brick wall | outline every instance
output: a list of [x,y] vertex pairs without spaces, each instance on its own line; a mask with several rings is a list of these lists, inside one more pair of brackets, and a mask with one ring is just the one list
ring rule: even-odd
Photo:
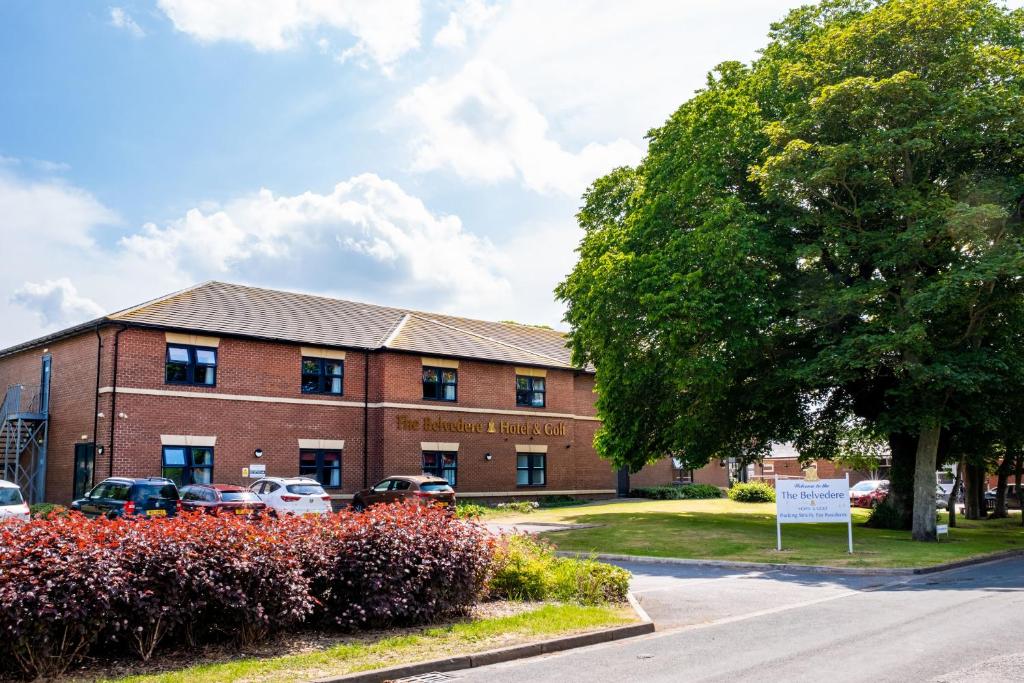
[[[49,407],[48,460],[46,480],[46,496],[48,500],[66,502],[70,500],[73,487],[74,450],[76,444],[94,442],[93,425],[98,340],[94,332],[90,332],[75,337],[59,341],[42,348],[31,349],[0,359],[0,392],[6,392],[7,387],[13,384],[23,384],[35,388],[40,384],[43,354],[49,353],[52,357]],[[105,345],[110,333],[105,330],[103,334]]]
[[[563,370],[547,370],[545,408],[515,406],[515,369],[513,365],[460,360],[457,403],[423,400],[421,356],[406,353],[349,351],[345,360],[344,394],[338,397],[300,393],[300,345],[225,337],[219,339],[216,387],[169,385],[163,380],[167,338],[163,331],[110,325],[102,330],[98,434],[92,434],[98,340],[92,332],[52,344],[53,366],[48,499],[66,504],[71,498],[74,443],[94,440],[104,450],[96,456],[96,481],[110,475],[153,476],[161,474],[161,435],[214,436],[214,477],[217,482],[242,483],[242,469],[254,462],[253,452],[259,447],[269,475],[297,475],[300,439],[344,439],[341,493],[352,493],[364,486],[364,398],[372,404],[407,404],[402,407],[374,405],[368,410],[367,479],[371,484],[389,475],[421,472],[421,442],[458,443],[458,487],[461,492],[543,495],[547,491],[614,490],[615,472],[592,448],[598,421],[572,417],[595,415],[592,375]],[[543,488],[516,487],[516,445],[547,445],[547,483]],[[0,383],[38,383],[42,348],[0,359]],[[662,484],[672,479],[667,459],[634,476]],[[115,346],[117,350],[117,393],[113,393]],[[369,388],[364,392],[364,371],[369,364]]]

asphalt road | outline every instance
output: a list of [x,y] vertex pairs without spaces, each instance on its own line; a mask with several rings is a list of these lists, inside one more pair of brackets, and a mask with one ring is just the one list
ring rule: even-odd
[[625,564],[634,574],[633,590],[660,630],[652,635],[562,653],[448,674],[458,681],[516,682],[635,681],[807,681],[837,683],[844,681],[982,681],[992,683],[1024,681],[1024,559],[1015,559],[919,577],[845,577],[781,571],[756,572]]

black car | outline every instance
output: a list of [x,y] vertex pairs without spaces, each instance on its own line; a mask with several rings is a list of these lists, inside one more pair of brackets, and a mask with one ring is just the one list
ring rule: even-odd
[[139,516],[146,517],[164,517],[175,516],[181,507],[178,489],[172,480],[160,477],[138,478],[127,478],[115,477],[106,479],[93,488],[85,497],[72,502],[71,509],[79,511],[91,518],[103,516],[110,518]]

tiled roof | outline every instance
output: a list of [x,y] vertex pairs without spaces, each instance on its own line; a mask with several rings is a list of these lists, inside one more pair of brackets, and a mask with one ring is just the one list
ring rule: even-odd
[[324,297],[217,282],[207,282],[38,340],[0,351],[3,355],[84,330],[107,321],[213,334],[223,334],[308,344],[360,349],[391,349],[416,353],[478,359],[542,367],[573,368],[564,334],[553,330],[511,323],[490,322],[354,302]]

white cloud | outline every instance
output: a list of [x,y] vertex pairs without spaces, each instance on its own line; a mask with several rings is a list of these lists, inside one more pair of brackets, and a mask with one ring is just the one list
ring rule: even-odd
[[295,275],[296,284],[322,291],[374,292],[396,303],[409,296],[450,309],[507,295],[512,289],[499,270],[503,258],[491,243],[464,230],[459,217],[433,214],[419,199],[404,192],[396,183],[365,173],[338,184],[327,194],[308,192],[293,196],[276,196],[268,190],[234,200],[215,211],[189,210],[185,216],[162,227],[151,224],[121,242],[125,250],[141,259],[179,271],[192,280],[212,277],[247,278],[256,275],[282,284],[272,273],[283,270]]
[[98,317],[104,313],[104,309],[98,304],[90,299],[80,296],[76,288],[67,277],[54,280],[47,280],[40,283],[26,282],[11,295],[11,302],[31,310],[39,315],[44,325],[59,325],[79,322],[86,319]]
[[456,9],[451,12],[447,22],[435,35],[433,39],[433,44],[440,47],[459,48],[466,46],[468,33],[479,31],[490,19],[496,15],[499,9],[496,4],[488,4],[480,0],[466,0]]
[[371,302],[498,318],[514,299],[513,278],[532,279],[532,274],[515,269],[503,249],[465,229],[459,217],[435,213],[395,183],[368,173],[339,183],[328,193],[307,192],[283,197],[264,190],[214,206],[204,205],[160,225],[149,223],[117,240],[103,236],[104,226],[118,222],[117,216],[86,192],[63,183],[31,181],[0,174],[0,215],[5,216],[5,268],[0,271],[0,290],[14,293],[0,299],[0,347],[17,342],[211,278],[314,292]]
[[622,139],[606,144],[588,143],[577,152],[568,151],[551,136],[547,119],[531,101],[524,97],[501,69],[486,61],[471,61],[447,81],[432,79],[418,87],[399,103],[399,111],[415,123],[417,130],[413,167],[421,171],[449,168],[465,179],[492,183],[517,178],[527,187],[538,192],[579,196],[592,179],[619,165],[634,163],[640,159],[641,151],[637,145]]
[[115,27],[126,31],[135,38],[142,38],[146,35],[144,31],[124,9],[120,7],[110,7],[110,23]]
[[177,29],[203,41],[212,42],[221,40],[243,42],[260,51],[278,51],[294,48],[308,38],[323,45],[315,34],[318,29],[342,30],[355,37],[355,44],[338,55],[341,60],[365,56],[387,70],[403,55],[419,46],[421,11],[419,0],[375,0],[369,3],[358,0],[284,0],[260,3],[256,6],[249,0],[159,0],[158,6],[171,20]]

